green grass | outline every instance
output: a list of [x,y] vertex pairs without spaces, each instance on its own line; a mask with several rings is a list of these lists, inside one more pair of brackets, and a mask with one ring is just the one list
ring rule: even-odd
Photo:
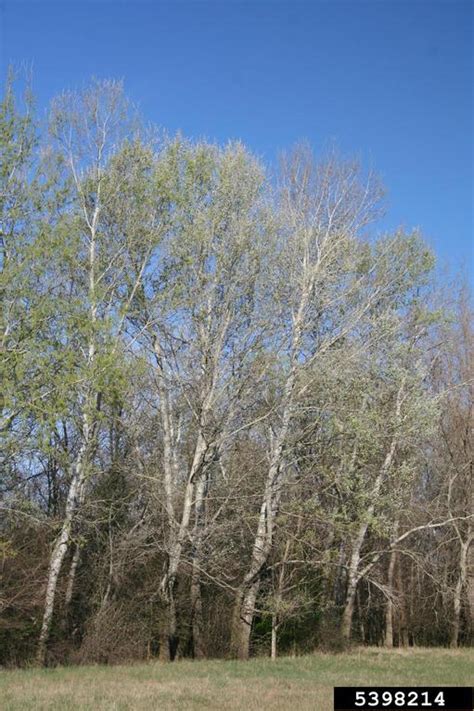
[[53,709],[58,711],[103,709],[122,711],[130,709],[188,711],[207,709],[294,711],[332,711],[333,686],[376,685],[470,685],[474,666],[474,650],[419,649],[399,650],[360,649],[351,653],[335,655],[319,654],[294,658],[281,658],[275,662],[262,658],[244,662],[215,660],[202,662],[182,661],[166,665],[156,663],[110,667],[101,666],[65,667],[42,670],[36,669],[0,672],[0,708],[5,711]]

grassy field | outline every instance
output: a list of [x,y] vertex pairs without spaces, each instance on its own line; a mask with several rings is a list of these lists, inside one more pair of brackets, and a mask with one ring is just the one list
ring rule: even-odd
[[0,708],[4,711],[51,709],[65,711],[80,709],[126,710],[130,709],[188,711],[207,709],[294,711],[333,711],[333,686],[370,685],[471,685],[474,665],[474,650],[413,649],[388,651],[375,649],[363,649],[347,654],[332,655],[320,654],[295,658],[282,658],[274,662],[261,658],[247,662],[219,661],[198,662],[182,661],[167,665],[155,663],[112,667],[103,666],[7,671],[0,672]]

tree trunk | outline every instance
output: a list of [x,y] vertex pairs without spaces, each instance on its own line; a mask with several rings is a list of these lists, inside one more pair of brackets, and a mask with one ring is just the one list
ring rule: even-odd
[[206,649],[204,637],[204,627],[201,590],[200,578],[200,574],[197,567],[193,567],[191,586],[192,629],[192,639],[193,657],[196,659],[202,659],[206,658]]
[[461,605],[462,583],[461,576],[460,574],[456,583],[454,594],[453,606],[454,614],[451,634],[450,645],[451,648],[455,648],[458,647],[459,640],[460,622]]
[[350,639],[352,627],[352,622],[354,610],[355,599],[358,581],[358,578],[355,574],[349,577],[348,587],[346,597],[346,602],[344,608],[341,626],[341,635],[343,639],[348,642]]
[[274,660],[277,658],[277,645],[278,623],[278,619],[277,614],[274,613],[272,616],[271,640],[271,659]]
[[241,659],[248,659],[251,629],[255,610],[255,604],[260,585],[260,577],[272,548],[274,522],[278,509],[282,490],[281,471],[283,463],[283,455],[292,417],[296,381],[299,368],[300,348],[307,305],[314,285],[315,271],[310,269],[305,255],[303,270],[303,284],[297,312],[293,318],[293,329],[291,341],[291,356],[290,367],[286,377],[282,402],[283,409],[280,426],[272,449],[263,498],[260,510],[258,525],[254,541],[249,569],[237,594],[234,610],[231,644],[231,653]]
[[357,608],[357,612],[359,624],[359,630],[360,640],[363,645],[366,641],[366,634],[363,615],[360,587],[356,595]]
[[260,509],[258,524],[253,546],[249,570],[237,594],[235,603],[231,641],[231,653],[239,659],[248,659],[249,655],[250,637],[254,614],[256,600],[260,586],[260,576],[270,553],[273,541],[273,532],[274,520],[277,513],[282,490],[281,484],[278,480],[282,463],[284,444],[286,440],[291,418],[291,405],[296,373],[293,369],[285,385],[285,409],[282,416],[282,424],[271,456],[264,494]]
[[68,580],[65,597],[65,606],[67,610],[72,600],[76,575],[78,566],[80,559],[81,548],[79,544],[76,544],[71,562],[71,564],[68,575]]
[[264,497],[260,509],[258,524],[253,546],[250,567],[237,593],[234,608],[233,622],[231,638],[231,654],[240,659],[249,659],[250,634],[254,616],[256,600],[260,586],[260,575],[270,553],[273,539],[273,520],[278,506],[281,489],[276,486],[276,482],[283,446],[283,437],[286,437],[286,430],[281,429],[279,440],[274,449],[265,488]]
[[259,578],[246,589],[241,588],[237,594],[234,610],[233,622],[231,636],[231,655],[235,658],[242,660],[248,660],[250,651],[250,639],[255,610],[255,604],[260,584]]
[[196,488],[195,513],[195,520],[193,540],[193,562],[191,586],[192,633],[193,651],[194,658],[198,659],[202,659],[206,657],[206,652],[204,636],[204,627],[203,620],[200,572],[202,557],[202,539],[203,535],[205,500],[207,488],[207,477],[204,472],[199,479]]
[[67,499],[65,515],[60,533],[54,545],[50,559],[43,617],[41,630],[39,638],[36,659],[37,664],[43,666],[46,659],[46,652],[52,621],[58,581],[64,559],[69,547],[73,521],[85,476],[85,462],[86,442],[81,449],[70,486]]
[[178,643],[177,630],[177,621],[174,596],[171,596],[166,602],[163,612],[163,617],[161,621],[159,639],[159,661],[166,662],[172,661],[175,657]]
[[[53,614],[58,581],[64,559],[70,544],[72,528],[76,511],[82,500],[88,465],[90,460],[91,452],[91,446],[95,439],[97,420],[90,421],[90,412],[95,399],[95,406],[99,411],[101,396],[100,392],[94,394],[94,389],[91,385],[85,392],[85,401],[82,413],[83,430],[82,435],[82,442],[78,455],[67,497],[65,515],[60,533],[54,545],[50,560],[44,612],[36,656],[36,662],[40,665],[44,665],[46,658],[47,643],[49,638]],[[101,209],[100,194],[100,168],[97,167],[98,184],[97,193],[97,201],[90,221],[85,208],[86,221],[90,232],[90,237],[88,241],[88,282],[89,316],[92,334],[88,342],[87,364],[90,368],[94,363],[96,354],[95,327],[97,323],[96,270],[96,235],[98,222]],[[83,196],[80,188],[78,188],[79,195]]]
[[[363,544],[368,526],[368,522],[363,522],[360,527],[356,538],[354,542],[348,572],[348,582],[344,608],[341,625],[341,637],[347,642],[350,640],[355,599],[359,577],[359,569],[361,548]],[[374,507],[370,506],[368,512],[369,516],[372,515]]]
[[[372,501],[367,510],[366,520],[361,523],[355,541],[353,545],[351,559],[348,574],[348,584],[345,605],[342,618],[341,629],[341,633],[343,640],[348,641],[350,640],[354,607],[354,603],[357,586],[360,579],[359,567],[361,555],[361,551],[365,538],[368,527],[368,522],[373,515],[375,510],[375,503],[386,475],[388,472],[392,463],[396,448],[396,439],[393,439],[386,455],[382,466],[375,481],[371,496]],[[398,420],[400,413],[400,405],[403,386],[402,384],[397,395],[397,407],[396,412]]]
[[403,573],[402,566],[403,562],[401,558],[400,558],[396,567],[396,572],[398,600],[398,624],[399,646],[404,647],[408,647],[407,613],[406,608],[406,598],[403,577]]
[[[160,660],[167,647],[170,651],[168,658],[172,660],[178,643],[177,632],[177,624],[175,600],[175,592],[176,580],[185,540],[188,534],[196,482],[197,477],[205,465],[205,457],[208,447],[202,434],[199,433],[192,463],[186,486],[181,520],[178,531],[171,527],[169,533],[171,538],[167,569],[160,582],[160,596],[164,609],[164,619],[160,636]],[[168,644],[164,643],[164,638],[168,636]]]
[[[65,596],[65,625],[67,625],[67,620],[74,590],[74,586],[76,578],[77,569],[80,561],[81,553],[81,543],[76,543],[74,550],[68,575],[68,578]],[[80,508],[83,504],[85,491],[85,482],[84,478],[81,484],[77,502],[77,506]]]
[[468,600],[469,622],[470,633],[472,634],[474,630],[474,554],[474,548],[470,545],[472,542],[470,539],[469,543],[468,556],[468,565],[467,592]]
[[462,597],[463,592],[467,579],[467,560],[468,546],[467,542],[462,542],[461,545],[458,577],[455,588],[453,604],[454,612],[453,622],[451,634],[450,646],[455,649],[459,644],[460,624],[461,619]]
[[393,551],[390,556],[387,581],[388,595],[385,613],[385,627],[384,646],[388,648],[393,648],[394,644],[393,625],[393,595],[394,591],[393,584],[394,572],[396,560],[396,553]]
[[[391,649],[394,645],[393,614],[394,582],[394,574],[397,556],[396,550],[392,550],[390,555],[387,576],[387,584],[388,594],[385,613],[385,625],[384,646]],[[399,527],[399,521],[397,520],[394,525],[392,533],[392,545],[397,538]]]

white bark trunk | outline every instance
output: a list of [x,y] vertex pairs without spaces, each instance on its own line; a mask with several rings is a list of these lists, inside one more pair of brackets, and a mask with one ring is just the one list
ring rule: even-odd
[[64,559],[69,547],[72,527],[74,517],[80,497],[86,474],[86,463],[87,441],[84,441],[80,451],[69,490],[66,505],[66,510],[60,533],[54,545],[50,560],[44,610],[41,630],[38,645],[36,659],[37,664],[44,665],[46,658],[46,652],[52,621],[58,581]]
[[344,608],[341,626],[341,632],[342,638],[346,641],[350,640],[355,599],[359,578],[357,574],[358,565],[361,557],[353,553],[349,572],[345,606]]
[[204,472],[200,477],[196,486],[195,515],[195,521],[193,535],[193,559],[191,589],[192,629],[193,651],[193,656],[197,659],[203,659],[206,655],[204,636],[202,607],[201,586],[201,562],[202,550],[201,552],[204,522],[204,513],[207,483],[207,478]]
[[263,499],[260,510],[258,525],[253,547],[249,569],[237,594],[234,612],[231,646],[232,653],[242,659],[248,659],[251,628],[253,620],[256,600],[260,585],[260,575],[272,548],[274,520],[277,513],[282,490],[281,469],[283,462],[283,454],[291,422],[295,387],[299,368],[300,348],[303,334],[306,311],[309,299],[312,292],[316,273],[316,267],[310,268],[307,252],[305,252],[303,268],[303,282],[299,305],[296,313],[293,318],[293,330],[291,342],[291,357],[290,368],[286,379],[283,397],[283,410],[281,424],[273,446]]
[[286,380],[283,398],[284,407],[280,429],[277,434],[272,452],[252,551],[249,569],[237,594],[234,611],[231,646],[231,653],[239,659],[248,659],[249,653],[250,637],[255,608],[255,604],[260,585],[260,575],[270,553],[273,541],[274,520],[278,510],[282,489],[279,480],[283,459],[283,454],[292,416],[292,408],[298,368],[299,349],[303,330],[303,318],[311,289],[309,285],[303,292],[297,314],[295,318],[292,345],[291,367]]
[[394,439],[391,444],[390,448],[386,455],[384,462],[375,482],[371,495],[372,503],[368,506],[366,519],[360,526],[352,548],[352,553],[348,573],[348,584],[341,626],[341,632],[342,638],[346,641],[350,641],[355,596],[360,577],[359,567],[361,558],[361,552],[365,539],[368,528],[368,522],[373,515],[375,510],[375,503],[386,475],[392,463],[396,447],[396,440]]
[[165,375],[163,354],[159,340],[154,334],[153,336],[153,344],[158,370],[157,376],[161,421],[163,433],[163,463],[164,477],[165,505],[168,521],[168,526],[171,533],[174,529],[175,525],[174,502],[174,486],[176,482],[176,459],[174,450],[172,417],[168,391],[165,380]]
[[[81,544],[76,543],[69,570],[65,598],[65,604],[66,616],[67,616],[70,604],[72,599],[77,570],[79,564],[81,553]],[[85,487],[85,480],[83,479],[80,487],[78,499],[78,507],[80,507],[84,501]]]
[[[174,598],[174,591],[184,543],[188,535],[196,482],[205,464],[205,457],[208,447],[202,433],[199,433],[193,459],[186,486],[181,520],[177,534],[170,530],[171,538],[167,569],[160,582],[160,595],[165,607],[165,622],[164,629],[161,634],[160,653],[160,659],[172,659],[174,655],[173,649],[177,643],[177,631],[176,608]],[[168,645],[169,651],[165,650]]]
[[[86,396],[82,416],[83,422],[82,443],[74,469],[66,503],[65,515],[60,533],[54,545],[50,560],[44,612],[37,650],[36,660],[39,665],[45,665],[47,644],[49,638],[53,614],[58,581],[64,559],[70,544],[72,528],[75,514],[84,494],[84,489],[90,455],[90,447],[95,435],[95,423],[90,423],[90,412],[94,399],[89,388]],[[97,223],[100,209],[97,203],[90,228],[88,278],[89,276],[89,315],[93,331],[97,320],[96,286],[95,281],[96,244],[95,240]],[[91,367],[94,362],[96,350],[95,334],[88,341],[87,365]]]

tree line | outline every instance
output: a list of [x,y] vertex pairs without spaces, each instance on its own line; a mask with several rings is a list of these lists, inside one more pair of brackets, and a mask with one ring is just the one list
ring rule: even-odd
[[130,659],[229,656],[245,659],[251,654],[301,653],[316,648],[343,649],[351,643],[397,646],[470,644],[472,633],[474,583],[470,557],[472,538],[472,450],[473,381],[472,306],[466,285],[444,290],[435,280],[435,257],[417,230],[375,235],[385,191],[376,175],[331,148],[319,159],[305,143],[287,152],[273,173],[238,141],[223,146],[171,136],[142,122],[117,81],[95,81],[79,92],[65,92],[52,102],[46,123],[36,119],[31,91],[19,92],[9,76],[0,107],[0,189],[2,390],[0,663],[117,662]]

